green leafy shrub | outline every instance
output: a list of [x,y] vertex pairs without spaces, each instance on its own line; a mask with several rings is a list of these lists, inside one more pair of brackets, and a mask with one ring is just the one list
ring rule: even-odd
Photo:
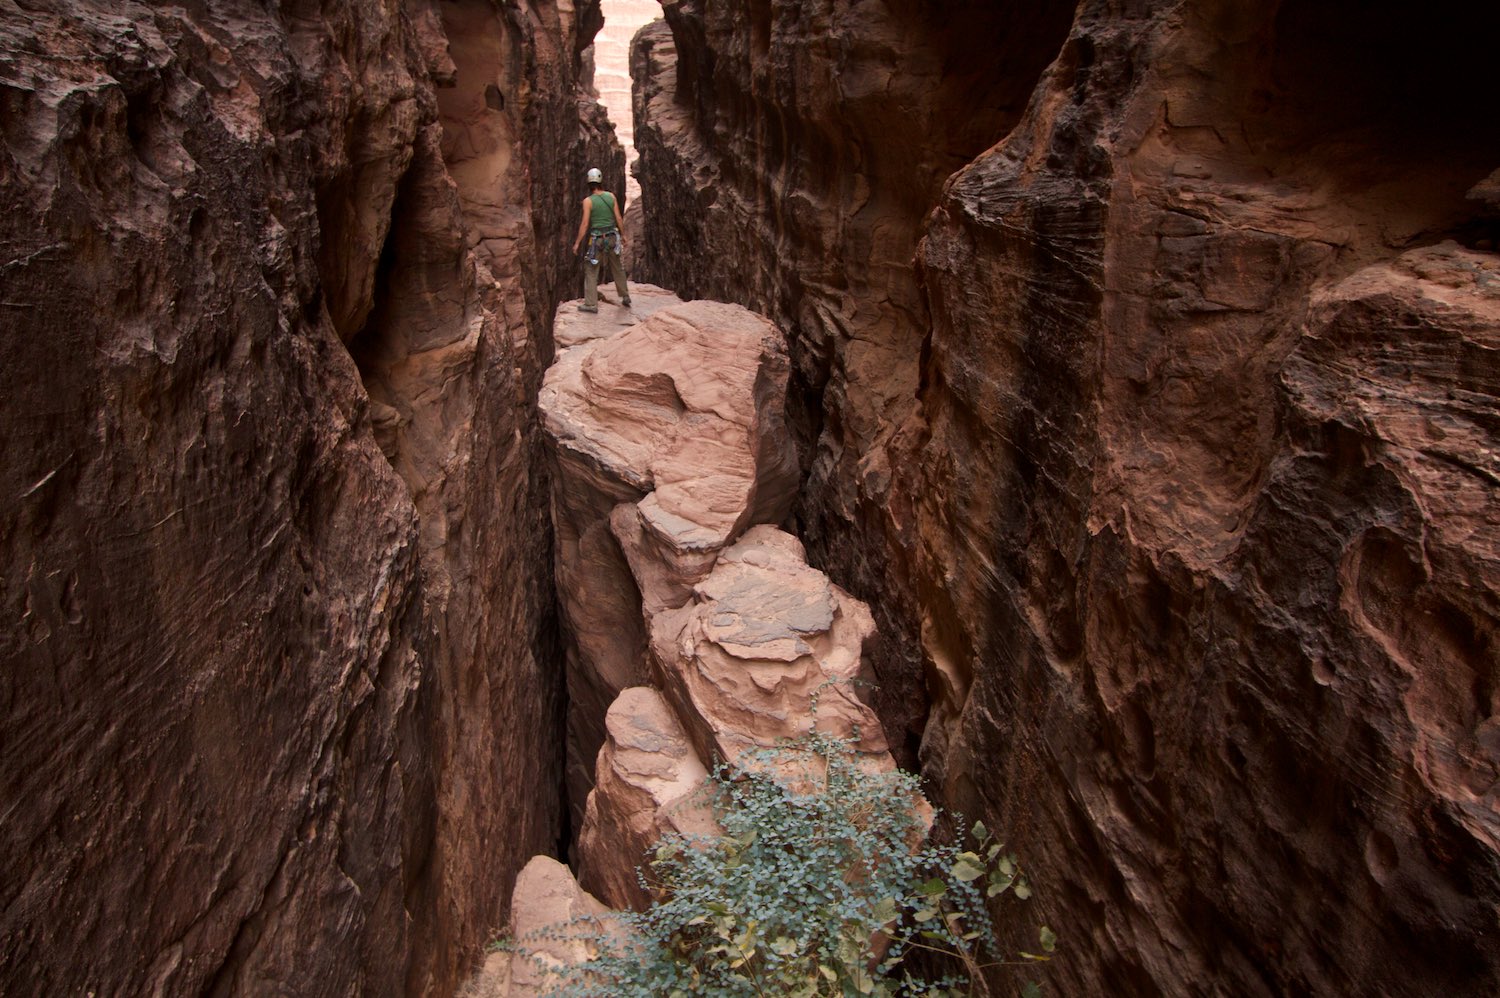
[[748,757],[742,769],[719,768],[708,786],[724,834],[710,839],[667,838],[641,875],[656,899],[647,911],[621,913],[609,928],[573,923],[554,932],[588,939],[596,957],[570,969],[553,994],[561,998],[607,995],[617,998],[740,998],[744,996],[932,996],[989,995],[982,973],[992,966],[1046,960],[1056,941],[1049,929],[1041,927],[1037,953],[999,962],[992,953],[994,929],[985,900],[1007,893],[1023,901],[1031,891],[1013,855],[1008,855],[980,823],[972,827],[973,849],[929,840],[917,778],[902,772],[872,773],[860,767],[849,742],[815,734],[784,747]]

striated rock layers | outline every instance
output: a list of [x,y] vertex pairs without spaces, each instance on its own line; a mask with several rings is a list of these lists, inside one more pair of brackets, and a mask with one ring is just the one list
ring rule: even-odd
[[1050,971],[1059,994],[1494,994],[1500,987],[1500,706],[1495,637],[1500,608],[1498,273],[1484,184],[1500,163],[1483,66],[1498,14],[1442,6],[1417,19],[1372,19],[1346,1],[970,4],[938,23],[913,3],[665,3],[666,21],[636,38],[637,114],[649,280],[760,309],[790,331],[794,425],[811,478],[796,514],[815,565],[869,598],[883,637],[870,650],[888,730],[906,728],[949,803],[1006,831],[1033,871],[1044,916],[1068,946]]
[[650,649],[654,675],[686,725],[700,756],[737,765],[746,749],[772,746],[816,729],[851,739],[857,751],[888,763],[888,748],[879,720],[859,696],[871,686],[872,677],[861,650],[874,631],[868,607],[833,585],[823,573],[806,565],[804,547],[792,536],[771,526],[754,527],[719,557],[711,573],[693,587],[692,599],[678,609],[663,609],[650,619]]
[[[711,6],[699,0],[668,0],[665,19],[638,34],[632,53],[639,172],[649,193],[637,276],[671,287],[684,296],[729,300],[762,311],[789,331],[794,372],[791,412],[808,477],[801,506],[802,536],[851,589],[868,593],[915,588],[908,559],[894,553],[909,545],[911,497],[892,489],[897,438],[915,432],[914,401],[920,382],[926,307],[912,263],[925,217],[947,177],[1003,135],[1020,116],[1033,85],[1067,30],[1072,5],[949,3],[938,17],[928,5],[911,2],[742,3]],[[896,598],[872,603],[881,638],[873,654],[881,666],[880,709],[909,765],[924,716],[916,601]]]
[[550,319],[569,262],[565,237],[584,160],[609,161],[597,109],[580,116],[578,53],[598,24],[596,4],[365,1],[169,4],[30,0],[0,5],[0,315],[9,385],[0,424],[1,568],[0,771],[0,991],[7,993],[445,993],[504,918],[514,871],[560,834],[561,747],[549,720],[561,713],[542,457],[530,405],[550,351]]

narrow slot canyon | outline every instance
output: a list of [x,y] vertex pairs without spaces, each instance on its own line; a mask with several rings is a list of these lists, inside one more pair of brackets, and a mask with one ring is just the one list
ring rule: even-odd
[[[1493,995],[1500,991],[1500,155],[1485,58],[1500,12],[1449,2],[1389,15],[1344,0],[918,3],[913,0],[214,0],[0,0],[0,321],[9,378],[0,428],[0,601],[0,995],[456,995],[470,998],[709,993],[673,970],[625,988],[596,962],[675,895],[661,880],[684,840],[735,865],[830,786],[834,753],[806,773],[806,744],[845,754],[900,831],[840,885],[911,867],[891,920],[864,923],[797,988],[746,984],[743,994],[915,994],[960,967],[966,993],[1078,996]],[[583,309],[584,258],[573,246],[592,168],[621,203],[628,302],[600,268],[598,312]],[[902,951],[969,890],[994,966]],[[796,931],[756,940],[757,911],[700,910],[749,969],[791,965]],[[787,795],[751,835],[726,839],[763,777]],[[799,876],[833,853],[783,846]]]

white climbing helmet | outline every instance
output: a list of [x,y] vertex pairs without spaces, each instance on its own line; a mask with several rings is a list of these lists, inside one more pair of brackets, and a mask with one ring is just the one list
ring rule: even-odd
[[602,172],[597,168],[590,168],[587,172],[587,183],[602,183]]

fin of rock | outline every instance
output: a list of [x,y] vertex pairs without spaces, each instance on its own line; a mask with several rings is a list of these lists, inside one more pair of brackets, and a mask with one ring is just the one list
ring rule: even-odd
[[[783,333],[766,319],[738,306],[709,301],[668,304],[640,288],[633,304],[655,309],[644,320],[620,330],[605,304],[597,314],[578,313],[573,302],[561,307],[566,347],[547,374],[538,400],[554,458],[553,512],[557,541],[557,584],[567,629],[569,716],[568,787],[575,818],[581,820],[609,705],[622,690],[647,681],[645,608],[650,612],[684,604],[723,550],[750,524],[779,522],[787,515],[797,487],[797,468],[784,417],[788,364]],[[588,322],[607,334],[590,336]]]
[[[642,908],[651,901],[635,873],[663,834],[710,835],[718,828],[705,788],[708,761],[740,762],[747,751],[818,730],[852,739],[872,770],[894,768],[880,721],[866,701],[874,679],[862,652],[875,627],[869,608],[808,563],[801,541],[773,525],[786,518],[798,478],[783,416],[788,371],[783,334],[767,320],[740,307],[709,301],[651,303],[651,314],[629,327],[605,305],[591,315],[565,303],[558,320],[559,357],[548,373],[539,399],[555,460],[553,496],[559,590],[568,629],[570,794],[580,819],[577,857],[582,883],[615,908]],[[547,918],[564,918],[546,891],[594,900],[553,860],[547,878],[524,875],[515,888],[515,933],[534,928],[521,914],[543,908]],[[806,760],[791,760],[773,775],[793,786],[807,780]],[[516,957],[508,995],[533,994],[519,983]],[[549,951],[545,958],[575,963],[582,955]],[[920,798],[912,803],[930,826],[932,809]],[[498,957],[491,980],[501,981]]]

